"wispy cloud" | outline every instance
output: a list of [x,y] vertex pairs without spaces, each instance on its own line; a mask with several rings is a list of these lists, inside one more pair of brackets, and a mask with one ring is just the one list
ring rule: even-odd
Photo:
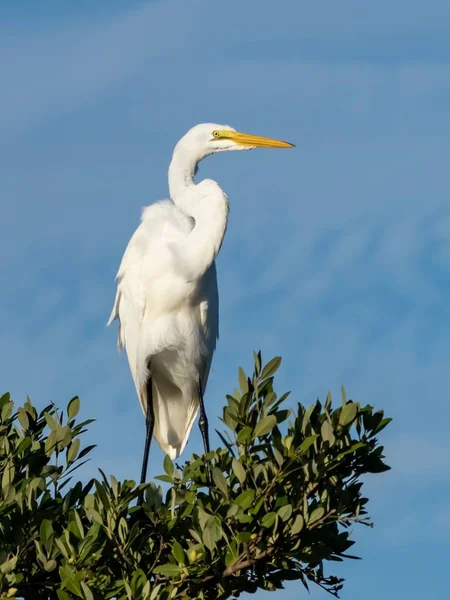
[[[2,71],[3,91],[0,103],[0,130],[5,134],[12,128],[22,128],[31,122],[77,107],[100,92],[104,92],[126,80],[138,69],[154,57],[161,61],[167,56],[181,49],[188,39],[195,22],[195,11],[205,2],[194,0],[189,6],[178,0],[163,2],[144,3],[131,10],[104,22],[94,24],[78,23],[74,26],[65,24],[62,31],[56,29],[42,30],[31,35],[25,30],[19,43],[16,36],[6,36],[0,46],[0,52],[9,58]],[[171,35],[165,33],[170,29]]]

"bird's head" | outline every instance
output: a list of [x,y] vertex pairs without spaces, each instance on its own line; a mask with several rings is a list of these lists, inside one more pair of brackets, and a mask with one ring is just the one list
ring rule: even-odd
[[192,154],[196,154],[201,159],[215,152],[241,150],[250,150],[258,147],[273,148],[289,148],[294,146],[293,144],[276,139],[239,132],[227,125],[221,125],[212,123],[198,124],[188,131],[182,139],[178,142],[177,147],[181,147],[185,150],[189,150]]

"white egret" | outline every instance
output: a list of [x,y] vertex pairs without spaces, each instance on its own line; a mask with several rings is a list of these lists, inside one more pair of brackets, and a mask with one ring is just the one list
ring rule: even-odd
[[218,334],[218,291],[215,261],[226,231],[229,207],[227,196],[215,181],[208,179],[194,183],[198,163],[208,155],[221,151],[248,150],[258,147],[287,148],[294,145],[282,141],[238,132],[229,126],[213,124],[201,124],[192,128],[176,145],[168,173],[170,200],[162,200],[143,209],[141,223],[133,235],[125,251],[117,276],[118,283],[114,306],[108,324],[119,318],[118,347],[126,349],[130,368],[142,409],[146,418],[146,436],[141,481],[145,481],[151,440],[153,435],[163,451],[173,459],[181,454],[187,442],[194,420],[200,410],[199,421],[205,452],[209,451],[208,425],[203,398]]

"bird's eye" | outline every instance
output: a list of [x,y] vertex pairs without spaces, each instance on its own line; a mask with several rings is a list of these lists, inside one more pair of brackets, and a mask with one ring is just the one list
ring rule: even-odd
[[213,131],[213,137],[218,138],[220,137],[220,133],[217,131]]

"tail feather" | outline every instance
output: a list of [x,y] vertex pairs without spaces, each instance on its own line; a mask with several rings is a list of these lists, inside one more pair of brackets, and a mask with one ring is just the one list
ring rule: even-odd
[[159,374],[152,376],[152,390],[154,413],[155,418],[153,434],[161,449],[173,459],[177,458],[183,451],[188,440],[191,430],[199,409],[199,403],[198,392],[188,395],[177,387],[171,380]]

